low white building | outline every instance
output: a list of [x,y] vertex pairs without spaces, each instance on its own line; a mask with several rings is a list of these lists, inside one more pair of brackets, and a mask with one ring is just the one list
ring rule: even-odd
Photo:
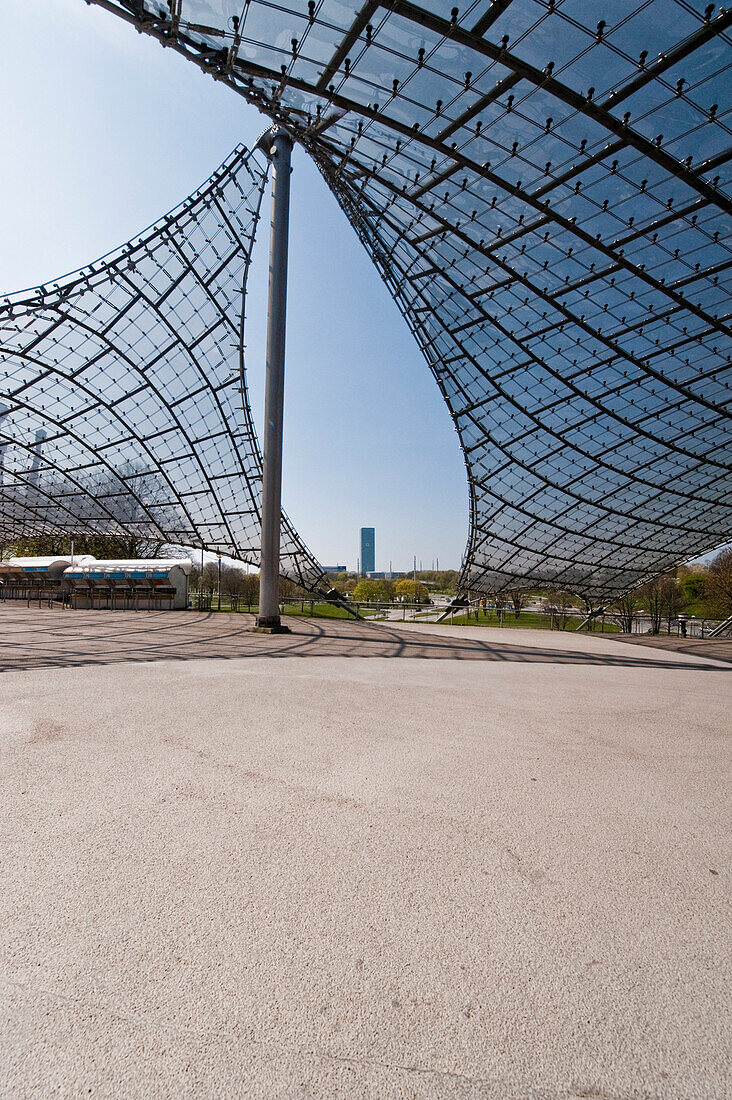
[[187,559],[119,559],[75,564],[64,571],[63,580],[68,587],[73,607],[107,606],[113,609],[148,609],[152,607],[182,610],[188,607],[189,577],[193,563]]
[[189,577],[193,563],[187,559],[144,559],[98,560],[89,555],[61,556],[53,557],[15,557],[0,565],[0,591],[3,599],[25,599],[38,602],[60,600],[75,608],[140,609],[187,609],[188,603]]

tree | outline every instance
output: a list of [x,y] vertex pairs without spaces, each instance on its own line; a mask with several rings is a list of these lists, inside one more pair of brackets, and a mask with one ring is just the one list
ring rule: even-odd
[[422,581],[435,590],[444,593],[450,593],[455,591],[457,581],[459,574],[454,570],[424,570],[418,572],[417,579]]
[[648,605],[648,612],[651,623],[651,633],[655,635],[659,634],[665,606],[665,600],[663,588],[663,578],[655,577],[640,589],[637,592]]
[[353,591],[353,596],[354,600],[359,601],[373,602],[386,600],[387,596],[382,581],[377,579],[362,579],[356,586]]
[[281,576],[279,580],[279,594],[280,598],[300,598],[309,597],[310,593],[300,585],[286,577]]
[[718,613],[726,617],[732,614],[732,549],[725,549],[720,552],[709,565],[706,588],[707,593],[713,602]]
[[569,617],[569,613],[573,605],[572,597],[569,593],[563,590],[549,590],[547,596],[552,619],[556,620],[557,624],[561,630],[565,630],[567,626]]
[[226,564],[222,566],[222,591],[234,595],[244,595],[248,590],[248,576],[241,567]]
[[332,573],[326,574],[326,584],[342,594],[346,594],[346,585],[348,581],[348,575],[346,571],[344,571],[337,573]]
[[685,606],[706,597],[707,572],[694,571],[688,573],[681,578],[680,583],[681,594]]
[[406,601],[422,603],[427,603],[429,599],[428,588],[422,583],[409,578],[403,578],[396,582],[395,588],[395,592],[398,597]]
[[614,615],[617,619],[622,632],[627,633],[632,633],[633,625],[635,621],[639,602],[637,591],[631,591],[623,596],[614,603],[615,610]]
[[260,581],[259,574],[243,574],[240,583],[240,589],[239,593],[250,605],[258,603],[259,593],[259,583]]
[[383,578],[380,582],[383,588],[384,594],[384,599],[388,602],[393,602],[396,598],[396,588],[394,580],[390,578]]
[[651,634],[660,634],[662,619],[666,617],[669,634],[671,626],[671,621],[677,616],[681,606],[681,591],[675,573],[669,573],[654,578],[637,591],[642,600],[648,604],[648,611],[651,622]]
[[519,590],[515,590],[509,594],[512,603],[514,614],[516,619],[519,619],[521,611],[525,604],[527,593]]
[[459,577],[459,573],[454,570],[447,570],[442,571],[441,584],[442,590],[447,593],[454,593],[457,589],[457,584]]
[[132,559],[143,556],[155,557],[159,556],[165,544],[157,540],[145,539],[124,535],[91,534],[83,533],[61,535],[39,535],[18,540],[8,548],[12,551],[9,556],[66,556],[70,554],[72,539],[74,543],[74,553],[77,557],[84,554],[92,555],[98,559]]
[[201,590],[212,593],[218,589],[218,562],[207,562],[204,567],[201,577]]
[[681,610],[682,604],[682,594],[680,585],[677,577],[674,573],[665,575],[662,579],[663,581],[663,601],[664,613],[667,623],[667,633],[671,634],[671,624],[678,616]]

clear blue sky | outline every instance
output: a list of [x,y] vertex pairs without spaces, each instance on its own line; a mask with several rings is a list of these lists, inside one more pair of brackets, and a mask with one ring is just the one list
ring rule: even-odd
[[[181,200],[210,174],[237,143],[252,144],[267,122],[254,109],[180,57],[83,0],[2,0],[0,7],[0,89],[4,155],[0,181],[0,294],[36,284],[76,269],[125,241]],[[323,564],[357,564],[359,527],[376,527],[376,568],[410,569],[414,553],[427,569],[437,557],[441,568],[458,568],[467,533],[468,497],[462,456],[451,419],[419,351],[373,266],[314,167],[300,150],[294,161],[285,422],[284,505],[302,536]],[[264,220],[248,296],[247,359],[251,397],[258,426],[262,415],[267,264]]]

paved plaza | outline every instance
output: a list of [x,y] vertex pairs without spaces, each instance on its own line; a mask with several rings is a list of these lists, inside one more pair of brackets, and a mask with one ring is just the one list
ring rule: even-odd
[[604,635],[293,619],[289,636],[252,635],[246,615],[49,611],[0,606],[0,803],[1,1097],[307,1097],[673,1100],[729,1096],[729,836],[726,792],[732,688],[729,644],[648,646]]

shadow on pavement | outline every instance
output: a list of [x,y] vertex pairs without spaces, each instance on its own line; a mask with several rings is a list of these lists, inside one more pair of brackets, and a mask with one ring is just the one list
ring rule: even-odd
[[728,638],[713,639],[687,638],[659,635],[618,634],[614,640],[627,643],[646,646],[660,650],[713,660],[732,663],[732,640]]
[[[544,663],[633,668],[654,668],[723,672],[728,670],[699,660],[700,652],[695,652],[696,661],[674,660],[668,653],[658,655],[619,648],[617,654],[593,652],[580,647],[556,650],[547,644],[530,646],[432,633],[425,626],[424,631],[400,630],[398,626],[331,619],[287,618],[293,633],[281,635],[252,634],[253,615],[174,612],[47,611],[12,607],[0,604],[0,672],[169,660],[300,657],[383,658]],[[708,658],[719,659],[716,654],[706,653]]]

